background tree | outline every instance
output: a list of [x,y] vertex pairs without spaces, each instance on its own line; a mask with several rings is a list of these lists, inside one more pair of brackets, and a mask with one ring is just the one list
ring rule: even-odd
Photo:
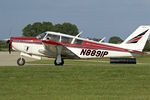
[[38,22],[34,22],[36,23],[31,24],[33,25],[29,24],[26,26],[25,27],[22,31],[23,31],[23,35],[26,36],[37,36],[37,35],[46,31],[52,31],[54,26],[53,25],[51,22],[44,22],[42,23]]
[[54,27],[53,31],[58,32],[64,33],[65,34],[74,35],[74,36],[78,34],[79,32],[77,26],[74,24],[68,23],[65,23],[61,24],[56,24]]
[[78,29],[76,25],[75,24],[67,23],[53,25],[51,22],[44,22],[42,23],[38,22],[34,22],[36,23],[31,24],[33,25],[29,24],[26,26],[25,27],[22,31],[23,31],[23,36],[37,36],[37,35],[47,31],[51,31],[60,32],[66,34],[73,35],[77,35],[78,33]]
[[0,39],[0,51],[7,51],[8,49],[8,43],[7,45],[6,41],[1,41]]
[[69,23],[64,23],[62,24],[63,30],[62,34],[63,33],[71,35],[75,35],[73,36],[77,35],[78,32],[79,34],[77,26],[73,24]]
[[55,25],[53,30],[56,32],[59,32],[63,33],[63,28],[62,24],[57,24]]
[[54,27],[52,23],[50,22],[43,22],[42,27],[42,32],[49,31],[53,31]]
[[144,48],[144,51],[150,51],[150,40],[147,40],[146,44]]
[[118,36],[114,36],[109,39],[109,43],[119,44],[120,43],[124,41],[119,37]]

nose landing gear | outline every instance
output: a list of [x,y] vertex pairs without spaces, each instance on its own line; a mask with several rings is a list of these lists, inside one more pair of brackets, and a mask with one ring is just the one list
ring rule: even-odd
[[21,57],[21,59],[20,57],[17,61],[17,63],[19,66],[23,66],[25,63],[25,59]]

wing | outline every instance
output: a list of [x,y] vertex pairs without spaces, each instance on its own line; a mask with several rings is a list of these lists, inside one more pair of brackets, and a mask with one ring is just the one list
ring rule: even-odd
[[64,58],[80,58],[70,50],[63,44],[59,42],[57,42],[50,40],[42,40],[42,42],[46,50],[46,53],[51,57],[56,57],[58,54],[60,48],[61,50],[61,56]]

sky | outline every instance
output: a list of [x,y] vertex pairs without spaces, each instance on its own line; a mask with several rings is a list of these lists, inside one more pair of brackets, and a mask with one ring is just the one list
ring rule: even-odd
[[102,38],[105,37],[108,39],[113,36],[118,36],[124,39],[128,37],[139,25],[150,25],[150,0],[0,0],[0,39],[4,39],[9,37],[9,36],[11,32],[11,36],[21,36],[22,34],[22,29],[28,24],[32,24],[35,22],[40,22],[47,21],[51,22],[55,24],[60,23],[69,22],[77,25],[79,31],[83,31],[82,37]]

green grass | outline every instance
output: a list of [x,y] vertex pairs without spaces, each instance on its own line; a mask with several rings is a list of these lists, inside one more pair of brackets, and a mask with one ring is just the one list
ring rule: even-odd
[[[65,65],[62,67],[57,67],[53,65],[33,65],[22,67],[0,67],[0,100],[149,100],[150,98],[150,61],[149,63],[150,57],[148,56],[141,56],[137,59],[139,64],[134,65],[124,64],[109,64],[108,59],[104,59],[102,63],[98,59],[94,60],[88,60],[90,61],[84,60],[83,61],[77,60],[65,60]],[[46,64],[53,63],[53,61],[44,60],[42,61],[31,62],[34,63],[40,63]]]

